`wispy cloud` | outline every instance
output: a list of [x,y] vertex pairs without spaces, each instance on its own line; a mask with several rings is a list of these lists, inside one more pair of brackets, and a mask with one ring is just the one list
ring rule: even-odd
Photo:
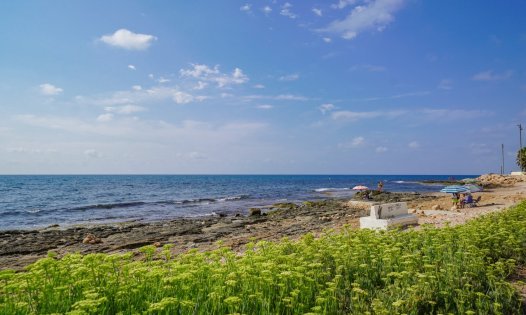
[[299,74],[290,74],[288,75],[287,75],[279,77],[279,81],[294,81],[299,79]]
[[130,64],[129,66],[128,64],[128,68],[132,70],[136,70],[136,67],[134,65]]
[[252,100],[265,99],[274,100],[295,101],[306,101],[310,100],[310,99],[304,96],[291,94],[282,94],[278,95],[250,95],[242,97],[243,98],[247,100]]
[[147,50],[154,41],[158,38],[152,35],[135,33],[126,29],[120,29],[112,34],[101,36],[99,40],[111,46],[117,47],[129,50]]
[[281,6],[280,16],[281,15],[291,18],[292,19],[298,18],[296,17],[298,16],[291,11],[292,6],[293,5],[288,2],[287,2]]
[[416,92],[411,92],[398,94],[389,96],[379,97],[372,97],[360,99],[356,99],[356,101],[377,101],[381,100],[398,99],[408,97],[423,96],[428,95],[431,93],[428,91],[418,91]]
[[[319,31],[326,32],[340,35],[343,38],[349,40],[353,39],[361,33],[365,31],[373,30],[381,32],[391,23],[394,21],[394,14],[404,6],[406,0],[373,0],[364,5],[354,7],[350,14],[342,20],[334,21],[324,28]],[[336,7],[342,9],[354,3],[354,1],[340,1]]]
[[419,142],[415,141],[410,141],[412,142],[408,143],[408,147],[411,149],[418,149],[420,146]]
[[510,70],[500,73],[496,73],[491,70],[487,70],[489,71],[483,71],[473,75],[472,79],[478,81],[495,81],[508,79],[512,77],[514,71]]
[[247,4],[249,3],[246,4],[240,7],[240,11],[249,12],[251,12],[251,4]]
[[222,73],[219,69],[219,65],[217,65],[212,68],[206,65],[202,64],[192,64],[192,67],[188,69],[181,69],[179,74],[183,77],[193,78],[203,82],[212,82],[216,83],[218,87],[225,87],[230,85],[246,83],[249,79],[247,75],[245,75],[241,69],[235,68],[233,72],[229,74]]
[[63,89],[55,86],[51,84],[47,83],[39,85],[40,93],[43,95],[49,96],[58,95],[62,93],[63,91]]
[[108,122],[113,120],[114,115],[111,113],[106,113],[98,116],[96,120],[99,122]]
[[326,103],[319,106],[319,109],[322,113],[324,115],[328,112],[329,112],[335,109],[335,107],[334,105],[330,103]]
[[139,112],[142,112],[148,110],[144,107],[135,105],[126,105],[122,106],[113,107],[115,106],[113,106],[105,107],[104,110],[111,113],[124,114],[131,114]]
[[272,8],[270,6],[266,6],[261,9],[264,13],[268,15],[269,14],[272,12]]
[[255,108],[266,110],[268,110],[274,108],[274,106],[269,104],[261,104],[263,105],[259,105]]
[[356,121],[364,119],[371,119],[383,117],[386,118],[391,118],[398,117],[408,112],[406,111],[374,111],[366,112],[344,111],[337,111],[332,113],[332,117],[334,120],[349,121]]
[[312,11],[316,16],[321,16],[319,17],[323,16],[323,13],[321,9],[317,8],[313,8]]
[[339,145],[337,146],[342,149],[352,149],[360,147],[364,145],[365,143],[365,138],[361,136],[360,136],[353,138],[351,141],[337,144]]
[[356,4],[359,1],[355,0],[339,0],[338,3],[334,4],[331,5],[331,8],[336,9],[343,9],[348,6]]

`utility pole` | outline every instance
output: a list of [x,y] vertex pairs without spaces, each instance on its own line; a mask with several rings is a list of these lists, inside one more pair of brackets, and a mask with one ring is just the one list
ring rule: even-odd
[[[520,143],[519,154],[519,159],[522,163],[522,131],[523,129],[521,124],[516,125],[518,126],[519,130]],[[520,171],[522,171],[522,167],[523,166],[519,165],[520,169]]]
[[504,175],[504,144],[505,143],[501,144],[502,160],[502,166],[500,168],[500,175]]

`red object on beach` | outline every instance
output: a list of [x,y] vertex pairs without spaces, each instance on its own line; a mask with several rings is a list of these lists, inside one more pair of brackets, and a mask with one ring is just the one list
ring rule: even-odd
[[369,188],[363,185],[360,185],[353,187],[352,190],[368,190]]

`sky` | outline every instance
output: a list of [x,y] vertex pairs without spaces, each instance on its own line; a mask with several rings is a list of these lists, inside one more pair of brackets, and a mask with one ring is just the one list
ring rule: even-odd
[[504,172],[516,171],[515,157],[520,145],[519,123],[526,127],[526,1],[490,1],[361,0],[144,1],[21,0],[0,2],[0,174],[468,174],[499,173],[504,156]]

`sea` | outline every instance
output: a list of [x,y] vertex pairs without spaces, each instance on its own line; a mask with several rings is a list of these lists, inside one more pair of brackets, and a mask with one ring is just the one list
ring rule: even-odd
[[0,180],[0,230],[23,230],[44,228],[53,225],[64,228],[72,225],[110,223],[133,221],[151,222],[184,217],[194,217],[224,214],[246,214],[249,208],[269,206],[276,203],[285,202],[299,203],[308,200],[318,200],[334,198],[350,198],[357,192],[351,189],[357,185],[364,185],[376,190],[378,181],[384,182],[384,191],[399,192],[436,192],[445,186],[438,184],[426,184],[421,181],[474,178],[479,175],[34,175],[1,175]]

